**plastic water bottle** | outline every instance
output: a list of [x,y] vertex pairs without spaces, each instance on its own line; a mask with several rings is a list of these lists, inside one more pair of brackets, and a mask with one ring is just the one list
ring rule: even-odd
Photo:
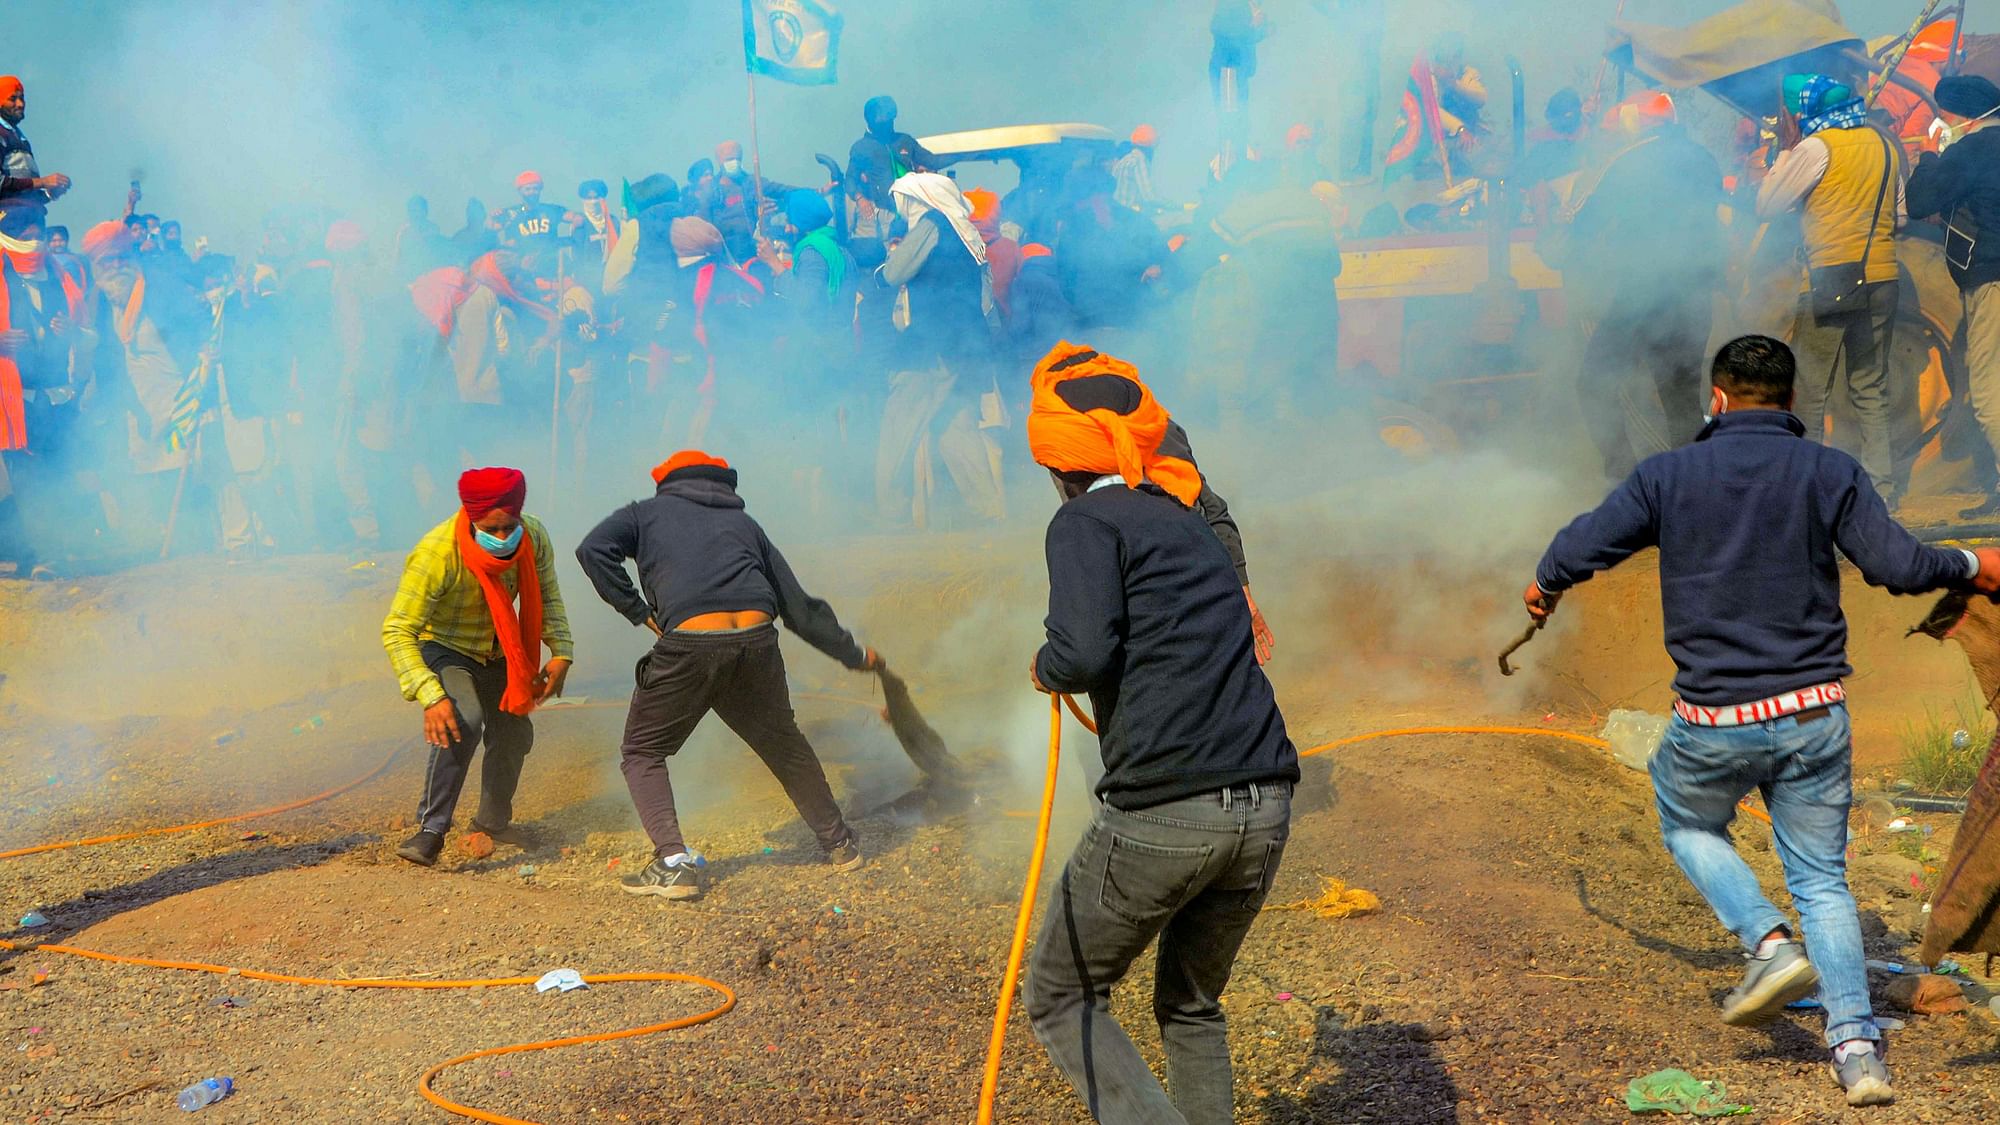
[[187,1087],[178,1094],[177,1101],[179,1108],[184,1111],[193,1112],[220,1101],[229,1096],[233,1090],[233,1080],[228,1077],[214,1077]]
[[1648,760],[1661,741],[1667,724],[1666,716],[1633,710],[1615,710],[1609,713],[1606,725],[1601,734],[1611,745],[1611,752],[1615,759],[1630,768],[1643,771],[1648,768]]

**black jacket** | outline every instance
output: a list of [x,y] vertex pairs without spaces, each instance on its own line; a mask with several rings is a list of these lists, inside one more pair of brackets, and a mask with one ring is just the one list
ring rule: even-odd
[[1047,641],[1037,655],[1035,672],[1044,686],[1065,693],[1089,692],[1096,717],[1105,772],[1096,792],[1115,808],[1138,809],[1244,782],[1298,779],[1297,756],[1265,675],[1256,663],[1248,605],[1225,552],[1205,521],[1152,484],[1133,490],[1115,482],[1064,503],[1048,525],[1046,548],[1050,585]]
[[[1205,475],[1201,473],[1201,487],[1194,508],[1207,524],[1228,555],[1240,586],[1249,586],[1247,561],[1241,533],[1225,499],[1213,490]],[[1163,455],[1186,460],[1200,471],[1184,428],[1177,422],[1170,421],[1158,450]]]
[[851,146],[846,178],[847,190],[853,196],[869,199],[879,208],[893,212],[894,206],[890,188],[896,178],[896,169],[899,165],[904,172],[923,170],[937,171],[946,163],[927,150],[909,133],[896,132],[885,140],[872,132],[865,134]]
[[1536,582],[1545,593],[1561,592],[1647,547],[1658,546],[1666,646],[1679,669],[1673,685],[1682,699],[1701,706],[1737,705],[1840,679],[1850,673],[1835,548],[1854,562],[1868,582],[1898,593],[1918,593],[1964,582],[1970,565],[1964,552],[1927,547],[1895,522],[1859,464],[1847,454],[1804,439],[1804,424],[1787,411],[1755,410],[1722,414],[1690,445],[1648,458],[1595,510],[1578,518],[1556,536],[1537,569]]
[[1574,271],[1599,289],[1598,298],[1631,315],[1693,301],[1706,310],[1710,292],[1720,284],[1726,260],[1725,234],[1716,208],[1724,201],[1721,171],[1712,154],[1679,125],[1671,125],[1617,156],[1576,213],[1570,231]]
[[2000,128],[1990,126],[1963,138],[1941,155],[1927,155],[1919,162],[1905,189],[1909,214],[1914,220],[1935,216],[1942,222],[1951,222],[1954,209],[1964,208],[1978,234],[1969,269],[1951,265],[1952,277],[1965,292],[2000,280]]
[[[736,472],[699,465],[669,474],[651,499],[628,504],[605,519],[579,544],[575,557],[602,599],[636,625],[650,617],[666,631],[703,613],[757,610],[773,615],[812,646],[853,670],[865,665],[864,652],[826,602],[806,594],[785,559],[747,512],[735,490]],[[623,566],[627,559],[635,561],[646,596],[641,597]]]

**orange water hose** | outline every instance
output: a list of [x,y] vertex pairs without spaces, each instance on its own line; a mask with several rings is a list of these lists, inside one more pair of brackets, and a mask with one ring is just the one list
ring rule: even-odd
[[[582,979],[589,984],[633,982],[675,982],[701,985],[722,995],[723,1003],[705,1012],[656,1024],[613,1031],[497,1047],[467,1053],[432,1066],[420,1077],[419,1092],[428,1100],[451,1113],[496,1125],[537,1125],[532,1121],[499,1115],[451,1101],[432,1089],[432,1080],[445,1069],[480,1058],[642,1036],[690,1026],[712,1020],[732,1010],[736,1003],[735,993],[721,982],[691,974],[659,972],[584,975]],[[187,962],[122,955],[60,944],[48,944],[26,947],[0,938],[0,948],[60,954],[110,963],[242,977],[246,979],[306,986],[357,989],[406,989],[425,990],[462,989],[535,984],[537,976],[458,980],[422,980],[391,978],[326,978],[304,977],[198,962]]]
[[[700,985],[722,995],[723,1001],[711,1010],[659,1023],[607,1032],[489,1048],[460,1055],[428,1068],[419,1079],[419,1091],[428,1101],[453,1114],[496,1125],[537,1125],[533,1121],[500,1115],[452,1101],[433,1090],[432,1082],[445,1069],[481,1058],[643,1036],[691,1026],[713,1020],[734,1009],[736,994],[721,982],[697,975],[671,972],[588,974],[581,979],[590,984],[637,982],[674,982]],[[356,989],[463,989],[534,984],[539,978],[530,976],[461,980],[424,980],[393,978],[328,978],[304,977],[200,962],[167,960],[115,954],[56,943],[27,946],[0,938],[0,949],[58,954],[104,962],[173,970],[236,976],[247,979],[305,986]],[[403,748],[398,747],[370,772],[343,785],[281,805],[198,822],[51,843],[0,852],[0,860],[147,837],[189,832],[288,812],[336,797],[371,781],[386,771]]]
[[[1010,1012],[1015,984],[1023,957],[1037,887],[1046,849],[1058,766],[1062,707],[1066,705],[1078,722],[1094,735],[1097,726],[1068,694],[1058,694],[1053,702],[1048,772],[1034,847],[989,1046],[977,1117],[978,1125],[991,1125],[1005,1025]],[[1559,739],[1605,750],[1611,745],[1606,739],[1580,733],[1546,728],[1487,725],[1442,725],[1384,729],[1336,739],[1299,751],[1300,757],[1309,757],[1359,743],[1393,737],[1461,734],[1539,737]],[[1771,818],[1765,812],[1741,803],[1739,809],[1768,824]]]
[[369,773],[337,787],[283,805],[197,822],[30,846],[0,852],[0,860],[148,837],[183,833],[281,814],[327,800],[353,790],[383,774],[402,750],[400,746],[394,749]]
[[[1469,726],[1426,726],[1381,730],[1338,739],[1313,746],[1299,752],[1300,757],[1308,757],[1346,746],[1383,738],[1426,735],[1461,734],[1527,736],[1561,739],[1600,749],[1609,749],[1610,743],[1605,739],[1575,732],[1529,727],[1473,725]],[[1096,726],[1079,708],[1073,698],[1065,695],[1063,699],[1079,722],[1092,733],[1096,733]],[[1768,813],[1746,802],[1739,802],[1738,810],[1768,825],[1772,823]]]
[[1047,844],[1058,777],[1061,737],[1062,709],[1059,700],[1068,701],[1073,712],[1077,708],[1067,695],[1052,697],[1047,769],[1034,846],[1016,919],[1012,942],[1000,992],[987,1054],[977,1116],[978,1125],[990,1125],[993,1119],[1000,1065],[1007,1025],[1026,946]]

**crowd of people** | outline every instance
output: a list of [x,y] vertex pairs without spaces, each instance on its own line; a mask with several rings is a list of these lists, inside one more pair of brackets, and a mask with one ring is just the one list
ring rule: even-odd
[[[1030,162],[1007,197],[965,184],[900,126],[893,98],[870,98],[847,164],[810,188],[761,177],[736,140],[723,141],[685,173],[583,180],[562,204],[538,171],[522,171],[504,208],[469,199],[459,228],[446,232],[423,197],[410,198],[399,230],[371,232],[355,218],[311,207],[271,213],[254,252],[237,257],[183,239],[178,222],[143,213],[136,182],[125,214],[88,225],[78,240],[50,219],[68,180],[36,175],[19,126],[26,100],[14,83],[8,160],[27,164],[0,197],[0,237],[6,238],[7,353],[22,390],[0,398],[9,423],[0,558],[24,577],[219,546],[233,560],[291,551],[372,551],[434,503],[467,464],[559,458],[579,480],[619,450],[780,438],[797,450],[811,489],[872,506],[882,527],[983,523],[1004,517],[1007,467],[1026,464],[1004,421],[1026,404],[1026,370],[1051,344],[1079,330],[1132,328],[1168,308],[1187,314],[1211,269],[1214,313],[1254,345],[1261,317],[1276,347],[1297,353],[1301,336],[1267,313],[1261,288],[1318,283],[1330,310],[1338,256],[1331,212],[1276,162],[1244,162],[1210,197],[1196,235],[1169,238],[1147,173],[1158,132],[1142,125],[1128,142]],[[1231,344],[1211,381],[1221,396],[1259,356]]]
[[[485,750],[476,832],[518,843],[512,808],[538,704],[561,694],[575,651],[549,527],[526,513],[527,473],[477,464],[526,461],[552,446],[579,480],[622,458],[682,447],[653,470],[655,496],[612,512],[573,551],[601,600],[655,640],[639,667],[620,757],[655,859],[620,882],[632,894],[695,899],[711,877],[679,818],[668,762],[713,709],[777,775],[834,870],[862,868],[862,847],[789,707],[778,625],[856,672],[884,667],[800,581],[739,496],[733,465],[698,448],[778,447],[888,527],[1004,520],[1010,458],[1045,468],[1063,499],[1046,532],[1051,596],[1032,686],[1091,697],[1104,765],[1092,822],[1049,899],[1025,992],[1036,1034],[1099,1121],[1222,1121],[1234,1115],[1221,989],[1282,860],[1299,760],[1261,665],[1272,655],[1234,521],[1197,466],[1183,420],[1237,439],[1283,389],[1324,380],[1337,352],[1339,236],[1354,221],[1304,124],[1264,158],[1249,147],[1241,108],[1269,22],[1249,0],[1218,3],[1211,76],[1224,124],[1222,150],[1186,233],[1169,235],[1151,171],[1159,130],[1027,160],[1010,195],[964,186],[878,96],[863,105],[864,133],[816,187],[771,181],[732,139],[685,171],[582,181],[566,206],[525,170],[504,209],[470,199],[453,234],[414,196],[393,236],[319,209],[273,214],[254,253],[235,259],[128,203],[75,240],[50,217],[72,183],[37,168],[20,80],[0,77],[0,557],[28,577],[146,550],[369,550],[415,540],[382,634],[405,699],[420,705],[431,754],[406,861],[431,867],[441,855],[474,755]],[[1666,846],[1747,953],[1745,978],[1721,1006],[1724,1023],[1759,1024],[1816,993],[1836,1076],[1853,1106],[1893,1100],[1842,863],[1852,776],[1837,546],[1873,583],[2000,594],[2000,551],[1928,548],[1892,518],[1910,476],[1913,389],[1888,377],[1899,291],[1895,232],[1909,217],[1942,216],[1950,269],[1966,295],[1972,415],[2000,442],[2000,239],[2000,159],[1981,127],[2000,113],[2000,86],[1967,74],[1935,82],[1940,135],[1913,175],[1857,90],[1828,74],[1784,76],[1774,148],[1741,147],[1733,177],[1656,90],[1602,108],[1561,90],[1507,190],[1447,195],[1390,221],[1418,226],[1516,197],[1587,329],[1577,396],[1615,492],[1556,536],[1523,597],[1542,622],[1566,591],[1642,549],[1658,547],[1678,702],[1652,769]],[[1449,36],[1414,60],[1384,179],[1494,176],[1481,76]],[[1748,334],[1705,356],[1726,274],[1759,265],[1729,224],[1731,208],[1767,220],[1797,214],[1806,285],[1780,262],[1772,291],[1793,343]],[[1738,799],[1763,789],[1802,926],[1765,899],[1727,839]],[[1171,1078],[1162,1086],[1109,1012],[1111,989],[1156,937],[1162,952],[1154,999]],[[1824,446],[1826,413],[1855,420],[1860,460]],[[1068,336],[1149,349],[1149,372]],[[395,523],[450,512],[427,531]]]

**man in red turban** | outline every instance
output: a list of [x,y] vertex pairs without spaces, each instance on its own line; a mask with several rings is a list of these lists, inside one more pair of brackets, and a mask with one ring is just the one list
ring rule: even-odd
[[[655,496],[620,508],[600,523],[576,549],[577,560],[602,599],[634,625],[648,628],[658,639],[640,663],[626,724],[620,764],[636,808],[655,849],[654,861],[621,881],[629,893],[676,899],[698,898],[706,888],[706,861],[683,837],[667,763],[712,710],[743,739],[777,778],[813,832],[826,862],[840,872],[863,866],[855,835],[836,803],[819,760],[793,715],[775,621],[853,671],[879,670],[879,656],[857,643],[826,602],[808,595],[778,549],[748,514],[736,489],[738,474],[723,460],[698,450],[683,450],[653,469]],[[641,585],[635,587],[624,565],[636,565]]]
[[[1038,690],[1090,695],[1105,772],[1094,788],[1101,802],[1050,898],[1028,972],[1024,1002],[1036,1036],[1101,1121],[1234,1121],[1229,1053],[1219,994],[1283,857],[1298,759],[1256,655],[1251,615],[1227,553],[1191,506],[1203,487],[1192,462],[1159,449],[1171,422],[1129,366],[1074,345],[1062,345],[1037,369],[1027,427],[1031,452],[1051,472],[1064,499],[1046,531],[1049,595],[1045,642],[1030,666]],[[1110,991],[1156,936],[1160,945],[1153,1003],[1174,1083],[1170,1097],[1110,1011]]]
[[[537,704],[561,693],[573,656],[571,635],[556,576],[553,546],[541,521],[523,514],[527,486],[523,474],[509,467],[468,470],[459,480],[460,510],[428,533],[413,550],[383,628],[383,638],[405,698],[424,707],[424,733],[431,750],[415,833],[396,850],[399,857],[426,867],[437,861],[476,748],[485,743],[480,806],[471,828],[504,843],[526,842],[513,825],[512,801],[534,733],[528,716]],[[546,665],[539,664],[543,644],[552,653]]]

